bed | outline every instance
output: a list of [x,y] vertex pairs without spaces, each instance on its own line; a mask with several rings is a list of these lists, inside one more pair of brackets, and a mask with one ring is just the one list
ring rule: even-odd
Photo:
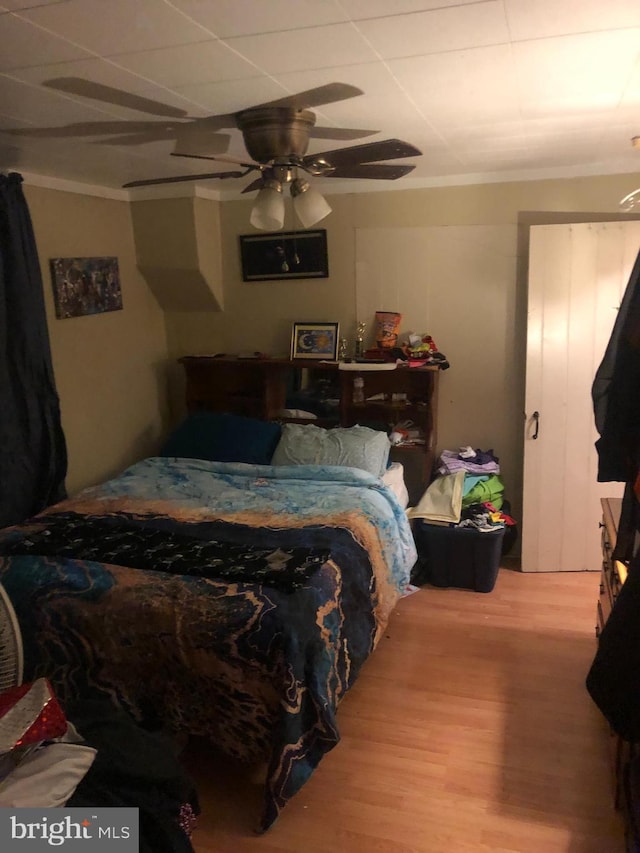
[[171,729],[207,737],[225,752],[244,761],[267,760],[262,829],[268,828],[339,738],[335,710],[376,645],[407,582],[417,554],[403,506],[378,474],[348,465],[239,463],[166,455],[143,460],[110,481],[84,491],[23,524],[0,532],[0,580],[13,602],[25,641],[26,679],[49,676],[63,705],[89,690],[107,693],[143,723],[160,722]]

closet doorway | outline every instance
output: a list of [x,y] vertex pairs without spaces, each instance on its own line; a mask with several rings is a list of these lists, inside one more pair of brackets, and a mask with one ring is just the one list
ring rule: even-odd
[[622,495],[622,483],[597,483],[597,456],[594,445],[597,438],[591,400],[591,384],[607,344],[623,294],[640,246],[640,221],[531,226],[529,262],[522,544],[522,571],[564,571],[601,570],[601,552],[599,523],[601,516],[600,497]]

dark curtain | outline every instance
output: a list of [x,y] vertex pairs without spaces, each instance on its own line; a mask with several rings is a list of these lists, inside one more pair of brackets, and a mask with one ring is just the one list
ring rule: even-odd
[[67,465],[66,445],[61,425],[59,402],[53,374],[40,268],[29,210],[22,189],[22,177],[14,172],[0,178],[0,527],[19,522],[66,496],[64,482]]

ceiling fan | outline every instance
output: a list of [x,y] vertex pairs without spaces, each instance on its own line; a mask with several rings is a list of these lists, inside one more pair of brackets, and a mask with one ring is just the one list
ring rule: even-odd
[[[263,230],[282,228],[284,223],[283,187],[289,185],[294,208],[304,227],[310,227],[329,213],[331,209],[321,194],[312,189],[303,172],[314,177],[395,180],[415,169],[414,164],[388,164],[380,161],[416,156],[422,154],[415,146],[397,139],[389,139],[311,154],[306,153],[311,138],[350,140],[374,134],[378,131],[316,126],[316,116],[311,109],[364,94],[360,89],[344,83],[331,83],[233,113],[191,119],[183,110],[90,81],[71,77],[46,81],[44,85],[62,91],[95,99],[164,117],[164,120],[87,122],[52,128],[16,129],[11,133],[39,137],[104,136],[103,143],[118,145],[137,145],[165,139],[175,140],[174,156],[211,160],[238,165],[241,169],[138,180],[123,184],[125,188],[209,179],[241,178],[256,170],[260,176],[243,189],[243,193],[259,191],[251,216],[251,224]],[[231,135],[218,132],[230,128],[240,129],[248,156],[235,157],[224,154]]]
[[[622,198],[619,203],[620,208],[625,212],[630,212],[640,207],[640,188],[638,188]],[[631,146],[637,149],[640,149],[640,136],[635,136],[631,138]]]

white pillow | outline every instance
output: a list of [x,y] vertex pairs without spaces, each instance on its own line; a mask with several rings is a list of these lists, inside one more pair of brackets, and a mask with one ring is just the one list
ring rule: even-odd
[[0,807],[19,808],[39,808],[62,807],[73,794],[77,786],[87,773],[96,755],[95,749],[82,744],[53,742],[42,746],[26,756],[4,780],[0,792]]
[[403,509],[407,508],[409,504],[409,497],[404,478],[404,473],[403,464],[394,461],[383,474],[382,479],[385,485],[393,491]]
[[312,424],[283,424],[280,440],[272,457],[272,465],[332,465],[354,467],[367,471],[378,478],[385,473],[391,444],[385,432],[361,426],[342,428],[325,429]]

